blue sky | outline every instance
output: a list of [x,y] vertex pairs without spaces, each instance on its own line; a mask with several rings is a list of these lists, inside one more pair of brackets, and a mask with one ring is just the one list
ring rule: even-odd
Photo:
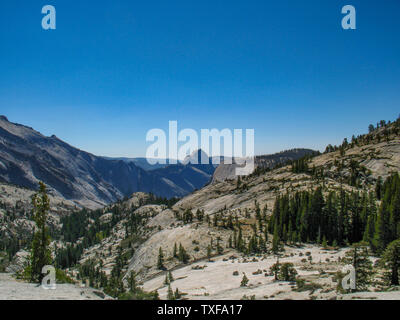
[[[147,130],[154,128],[167,129],[169,120],[178,120],[179,128],[232,128],[255,128],[256,154],[270,153],[295,147],[322,149],[329,143],[336,144],[353,134],[364,133],[370,123],[397,118],[400,111],[400,4],[398,0],[344,1],[328,0],[236,1],[232,0],[172,1],[17,0],[0,2],[0,114],[6,115],[10,121],[26,124],[47,135],[55,134],[70,144],[98,155],[117,156],[143,156],[149,143],[145,141]],[[54,5],[57,11],[57,30],[44,32],[41,27],[41,7],[47,4]],[[357,11],[357,30],[342,30],[341,25],[341,8],[348,3],[354,5]]]

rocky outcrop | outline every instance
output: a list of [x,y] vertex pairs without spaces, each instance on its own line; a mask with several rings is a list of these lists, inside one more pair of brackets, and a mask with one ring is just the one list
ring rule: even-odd
[[[255,168],[271,169],[279,165],[283,165],[290,161],[299,159],[307,155],[317,152],[310,149],[304,149],[298,148],[296,149],[292,149],[269,155],[256,156],[254,160]],[[229,164],[225,164],[222,162],[217,168],[214,173],[212,181],[213,182],[237,179],[236,168],[243,166],[236,163]]]
[[46,290],[37,284],[23,282],[15,280],[12,275],[7,273],[0,274],[0,281],[1,285],[0,290],[0,300],[111,300],[113,299],[102,292],[102,291],[88,287],[77,285],[79,284],[57,284],[55,290]]

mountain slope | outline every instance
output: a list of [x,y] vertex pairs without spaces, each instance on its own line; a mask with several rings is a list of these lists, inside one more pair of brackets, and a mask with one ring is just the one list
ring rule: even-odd
[[[264,211],[267,216],[271,215],[277,197],[286,193],[307,190],[311,190],[321,187],[327,192],[342,188],[346,191],[374,190],[379,177],[386,178],[394,172],[400,172],[400,148],[399,123],[388,127],[394,131],[385,137],[384,128],[379,130],[337,150],[316,156],[308,160],[309,173],[301,172],[294,172],[291,165],[284,166],[273,170],[256,172],[248,177],[243,177],[239,184],[237,180],[216,181],[193,193],[183,198],[172,207],[176,217],[181,217],[173,223],[159,224],[163,230],[151,236],[136,252],[132,259],[128,270],[144,273],[144,278],[150,278],[159,272],[156,268],[150,269],[144,266],[156,266],[159,247],[162,239],[162,249],[170,253],[175,243],[181,242],[193,260],[197,260],[201,256],[206,257],[207,246],[220,237],[222,249],[229,247],[227,228],[229,217],[241,221],[244,239],[250,238],[253,232],[251,226],[257,224],[255,217],[258,208]],[[189,211],[197,216],[197,212],[203,212],[205,218],[200,219],[194,218],[193,222],[185,223],[181,221]],[[196,233],[208,223],[208,234]],[[168,269],[174,268],[178,261],[168,260]],[[161,211],[160,218],[165,214]]]
[[[289,161],[297,160],[307,155],[310,155],[316,153],[316,151],[309,149],[296,148],[269,155],[256,156],[254,162],[256,169],[271,169],[279,165],[283,165]],[[230,179],[236,179],[236,168],[241,166],[236,164],[227,164],[221,163],[217,168],[213,176],[213,182],[220,181],[224,181]]]
[[73,147],[54,136],[47,137],[29,127],[9,122],[6,117],[0,116],[0,181],[35,189],[39,181],[45,182],[49,187],[51,192],[87,207],[100,207],[138,191],[148,192],[163,197],[181,197],[203,186],[210,181],[213,171],[213,166],[200,167],[189,166],[169,166],[158,169],[153,172],[143,170],[130,161],[118,160],[111,160],[96,156]]
[[[291,164],[273,170],[259,171],[247,177],[242,177],[240,185],[237,180],[216,181],[183,198],[171,208],[164,208],[160,206],[145,206],[132,210],[129,201],[118,204],[128,217],[145,217],[140,228],[140,237],[136,234],[125,234],[125,220],[121,220],[108,238],[103,239],[102,243],[86,250],[80,262],[93,258],[97,266],[103,264],[109,273],[118,254],[119,243],[125,253],[132,257],[124,268],[126,278],[132,270],[137,273],[138,279],[144,282],[148,290],[161,287],[160,295],[167,289],[161,285],[165,278],[165,272],[156,267],[161,246],[165,256],[164,266],[166,270],[186,270],[182,278],[189,276],[191,281],[196,281],[196,274],[204,274],[208,278],[212,276],[207,272],[214,272],[207,258],[209,247],[213,257],[223,252],[224,256],[212,259],[221,263],[220,275],[231,276],[232,272],[226,273],[227,264],[231,266],[230,257],[240,255],[230,244],[238,235],[235,221],[240,221],[244,242],[248,242],[253,232],[252,226],[257,225],[256,214],[258,206],[267,216],[271,215],[277,197],[288,192],[315,189],[322,185],[325,192],[342,188],[347,191],[373,190],[379,177],[386,178],[393,172],[400,171],[400,138],[398,133],[380,140],[375,137],[372,141],[366,141],[350,145],[343,149],[322,154],[309,159],[310,173],[294,172]],[[188,265],[184,264],[177,258],[172,256],[175,245],[182,245],[189,256]],[[315,257],[319,252],[318,246],[305,249],[295,249],[298,258],[308,250],[315,250]],[[267,254],[263,263],[274,264],[276,257]],[[208,282],[199,280],[199,286],[203,286],[212,291]],[[352,185],[351,172],[357,177],[357,186]],[[324,175],[312,174],[311,171],[319,172],[324,168]],[[250,262],[250,258],[244,257],[243,263]],[[354,163],[358,164],[358,169],[354,174]],[[303,266],[301,257],[295,261]],[[229,226],[229,218],[233,219],[233,226]],[[266,285],[270,285],[272,279],[268,277]],[[182,282],[183,288],[191,285]],[[114,210],[106,209],[104,215]],[[268,247],[272,246],[270,236]],[[240,278],[235,286],[239,288]],[[202,265],[208,266],[204,271]],[[228,289],[224,294],[230,295]],[[236,294],[243,295],[242,290]],[[192,292],[198,293],[192,287]],[[254,266],[252,272],[257,270]],[[186,215],[191,214],[191,219]]]
[[103,157],[104,159],[109,160],[121,160],[127,163],[133,162],[137,167],[144,169],[143,170],[149,171],[157,169],[164,168],[167,166],[168,166],[168,160],[165,160],[166,164],[158,164],[158,163],[153,165],[148,163],[147,159],[145,158],[129,158],[123,157],[117,158],[107,157]]

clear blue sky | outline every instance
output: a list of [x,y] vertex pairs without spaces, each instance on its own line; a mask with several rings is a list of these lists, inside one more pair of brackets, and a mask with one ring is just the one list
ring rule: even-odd
[[[153,128],[167,128],[169,120],[178,120],[179,128],[255,128],[256,154],[274,152],[295,147],[322,149],[329,143],[336,144],[353,134],[365,133],[369,123],[397,118],[400,111],[400,0],[345,1],[325,0],[236,1],[232,0],[167,1],[19,0],[0,2],[0,114],[6,115],[10,121],[26,124],[47,135],[55,134],[70,144],[98,155],[119,156],[143,156],[148,145],[145,140],[146,132]],[[57,12],[57,30],[44,32],[41,27],[41,7],[47,4],[55,5]],[[353,4],[357,11],[357,30],[342,30],[341,25],[341,7],[347,4]]]

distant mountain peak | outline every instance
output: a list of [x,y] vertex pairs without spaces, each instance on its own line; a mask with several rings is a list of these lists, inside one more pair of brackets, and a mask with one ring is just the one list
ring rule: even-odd
[[203,164],[202,162],[202,159],[204,159],[207,161],[204,164],[208,164],[210,163],[208,154],[201,149],[197,149],[196,151],[192,152],[192,154],[187,156],[186,157],[182,162],[182,164],[186,165],[190,163],[193,164]]
[[8,122],[9,122],[8,118],[6,116],[2,115],[0,115],[0,120],[2,120]]

